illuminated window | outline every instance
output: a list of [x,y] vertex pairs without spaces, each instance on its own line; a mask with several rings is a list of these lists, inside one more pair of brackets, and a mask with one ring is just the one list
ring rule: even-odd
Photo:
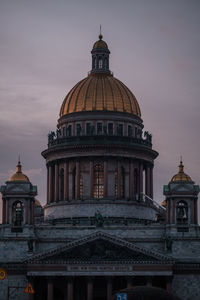
[[21,226],[23,221],[23,203],[19,201],[17,201],[13,203],[12,210],[12,222],[14,226]]
[[94,192],[93,194],[94,198],[98,198],[99,199],[103,198],[104,194],[104,170],[103,165],[99,164],[98,164],[94,166]]
[[80,176],[80,199],[83,199],[83,177],[81,173]]
[[180,224],[184,224],[188,223],[188,206],[186,202],[184,201],[179,201],[176,208],[176,215],[177,223]]
[[[121,195],[119,196],[120,198],[124,198],[125,196],[125,174],[123,166],[122,168],[121,166],[120,182],[120,193]],[[115,173],[115,198],[118,198],[118,175],[118,171],[116,168]]]

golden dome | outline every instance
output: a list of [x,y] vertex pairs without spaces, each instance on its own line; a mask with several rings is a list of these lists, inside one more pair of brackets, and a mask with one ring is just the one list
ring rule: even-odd
[[17,166],[15,167],[17,168],[16,173],[12,175],[9,179],[9,181],[24,181],[29,182],[29,178],[24,174],[23,174],[21,170],[22,167],[19,159]]
[[182,181],[186,182],[190,182],[192,181],[191,177],[184,173],[184,164],[183,166],[182,161],[180,161],[179,170],[179,172],[175,175],[172,177],[171,181],[173,182]]
[[130,113],[134,114],[141,117],[140,108],[136,99],[132,92],[122,82],[115,78],[111,75],[98,73],[100,74],[91,74],[86,78],[77,83],[71,90],[63,101],[60,112],[60,117],[70,113],[85,111],[114,111]]
[[99,35],[99,40],[94,43],[93,48],[93,49],[100,48],[104,48],[108,49],[108,46],[106,42],[102,40],[103,36],[101,35]]

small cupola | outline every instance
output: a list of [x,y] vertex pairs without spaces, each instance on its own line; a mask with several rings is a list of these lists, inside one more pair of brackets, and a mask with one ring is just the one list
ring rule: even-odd
[[94,43],[93,48],[91,52],[92,56],[92,67],[91,74],[99,74],[97,73],[104,74],[111,74],[110,70],[109,69],[109,57],[110,51],[109,51],[107,43],[103,40],[103,36],[100,32],[99,39],[99,40]]

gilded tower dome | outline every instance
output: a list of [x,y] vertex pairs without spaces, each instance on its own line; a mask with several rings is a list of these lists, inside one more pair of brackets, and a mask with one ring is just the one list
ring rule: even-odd
[[111,73],[109,69],[109,56],[110,52],[106,43],[102,39],[103,35],[100,35],[98,41],[94,43],[92,51],[92,69],[89,75],[85,78],[77,83],[70,91],[67,95],[62,104],[60,111],[60,117],[65,115],[71,113],[86,111],[114,111],[133,114],[141,118],[141,113],[139,105],[136,98],[126,85],[125,85],[119,80],[114,77]]
[[183,161],[180,161],[179,170],[179,172],[175,175],[172,177],[171,181],[174,182],[181,181],[186,182],[190,182],[192,181],[191,177],[187,175],[184,171],[184,166],[182,162]]
[[9,181],[22,181],[29,182],[29,178],[24,174],[23,175],[21,168],[22,170],[22,167],[19,159],[17,166],[15,167],[17,168],[16,173],[13,174],[9,179]]

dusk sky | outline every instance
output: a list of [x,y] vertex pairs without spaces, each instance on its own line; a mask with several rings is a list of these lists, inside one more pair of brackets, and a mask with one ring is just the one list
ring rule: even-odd
[[40,154],[47,146],[47,135],[49,131],[55,130],[61,104],[69,90],[80,80],[87,76],[87,72],[91,69],[91,51],[93,43],[98,39],[100,23],[102,27],[103,39],[107,42],[111,52],[110,59],[110,69],[114,72],[114,76],[122,81],[132,90],[138,101],[141,109],[144,126],[153,136],[153,148],[160,153],[155,162],[154,175],[154,197],[157,202],[161,202],[165,198],[162,194],[163,187],[178,170],[178,165],[182,154],[186,173],[198,184],[200,184],[200,28],[200,0],[102,0],[0,0],[0,124],[0,182],[1,186],[14,172],[19,153],[23,167],[23,171],[30,179],[33,184],[38,186],[38,199],[45,205],[46,197],[46,170],[45,161]]

